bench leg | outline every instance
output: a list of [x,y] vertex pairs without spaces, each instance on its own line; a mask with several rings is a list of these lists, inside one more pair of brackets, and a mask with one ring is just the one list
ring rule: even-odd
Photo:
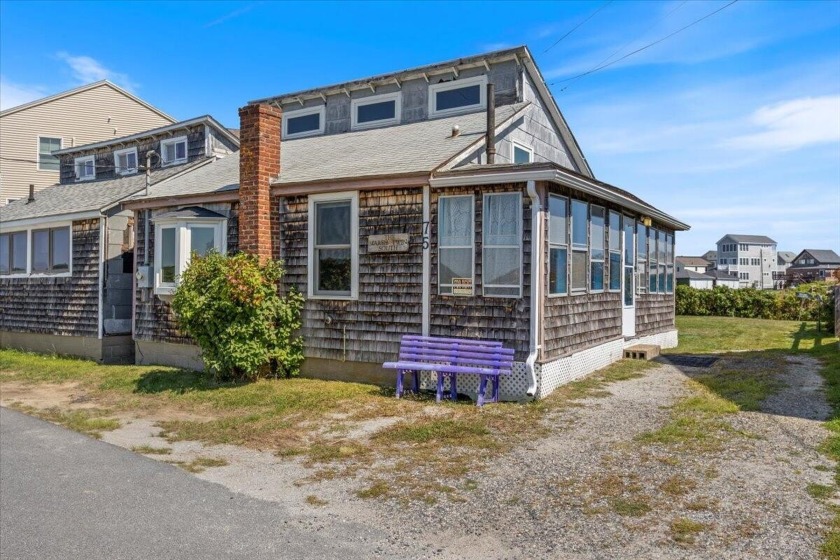
[[453,402],[457,402],[457,395],[456,374],[454,373],[449,373],[450,385],[450,397]]
[[396,398],[401,398],[403,391],[403,370],[397,369],[396,388]]
[[483,406],[484,402],[484,398],[486,389],[487,376],[482,374],[480,377],[480,382],[478,391],[477,396],[477,406],[479,407]]
[[415,394],[419,395],[420,389],[420,376],[419,371],[414,370],[416,371],[413,371],[413,389]]
[[493,380],[493,385],[492,394],[493,402],[498,402],[499,398],[499,394],[500,376],[496,375]]
[[436,398],[436,402],[440,402],[442,398],[443,388],[443,373],[437,371],[437,377]]

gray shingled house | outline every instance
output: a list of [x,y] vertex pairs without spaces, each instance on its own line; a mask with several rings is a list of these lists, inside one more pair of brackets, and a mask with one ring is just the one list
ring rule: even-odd
[[123,210],[120,201],[147,188],[147,177],[144,169],[147,153],[154,151],[148,181],[152,188],[163,181],[189,173],[219,157],[238,151],[238,139],[211,117],[206,116],[115,139],[60,150],[53,153],[60,159],[60,184],[34,193],[29,197],[0,208],[0,346],[82,356],[108,362],[133,361],[134,347],[131,335],[134,233],[135,223],[133,213]]
[[797,285],[801,283],[819,281],[824,281],[832,278],[836,270],[840,269],[840,256],[832,250],[825,250],[805,249],[796,256],[786,271],[788,284],[791,285]]
[[[689,227],[628,192],[596,179],[525,46],[253,101],[240,109],[241,148],[237,178],[233,157],[222,159],[190,174],[174,178],[127,202],[138,225],[136,256],[144,282],[137,284],[134,321],[138,361],[200,365],[199,351],[175,328],[167,302],[183,265],[192,227],[206,228],[219,247],[283,259],[286,268],[283,289],[296,288],[306,296],[303,323],[306,375],[393,383],[393,375],[380,366],[396,357],[403,333],[499,340],[516,351],[514,375],[502,382],[502,398],[544,397],[559,385],[620,359],[625,347],[641,342],[673,347],[677,341],[674,314],[674,234]],[[469,393],[477,385],[459,381],[459,388]]]

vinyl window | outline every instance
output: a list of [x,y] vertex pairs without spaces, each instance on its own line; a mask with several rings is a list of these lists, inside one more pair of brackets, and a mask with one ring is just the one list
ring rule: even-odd
[[58,171],[60,167],[60,159],[51,153],[62,148],[62,138],[38,137],[38,170],[43,171]]
[[634,243],[634,236],[635,224],[633,219],[623,216],[624,244],[624,306],[629,307],[634,305],[634,275],[635,257],[634,253],[636,246]]
[[186,162],[188,157],[187,152],[187,138],[184,136],[160,141],[161,143],[161,155],[162,165],[172,165]]
[[533,149],[530,148],[518,143],[513,143],[513,155],[512,160],[514,164],[520,164],[531,163],[533,160]]
[[401,94],[397,93],[378,95],[355,99],[351,103],[351,128],[354,130],[399,123],[401,119]]
[[587,288],[588,250],[588,241],[587,237],[588,223],[588,203],[573,199],[571,203],[572,252],[571,273],[571,288],[573,292],[584,292]]
[[483,292],[484,296],[507,297],[522,297],[522,193],[496,193],[494,194],[485,194],[483,198],[483,211],[482,278]]
[[667,282],[667,258],[666,235],[665,231],[657,230],[657,237],[658,263],[658,293],[663,294],[667,293],[666,280]]
[[464,196],[441,196],[438,200],[438,275],[439,293],[443,295],[451,295],[453,291],[453,278],[467,278],[474,283],[474,256],[475,252],[474,241],[474,198],[471,194]]
[[621,260],[621,240],[622,236],[621,229],[621,215],[610,210],[609,215],[609,226],[608,230],[609,246],[609,265],[608,272],[609,276],[608,289],[612,292],[617,292],[621,290],[622,267]]
[[667,277],[666,292],[670,294],[674,292],[674,238],[673,234],[666,234],[666,247]]
[[71,251],[70,226],[32,230],[31,272],[45,274],[69,272],[70,268],[70,257]]
[[121,175],[136,173],[138,170],[138,162],[137,147],[114,151],[114,155],[115,173]]
[[26,274],[27,270],[27,247],[28,231],[15,232],[0,234],[0,275],[21,274]]
[[95,179],[96,174],[95,169],[95,156],[85,156],[81,157],[75,158],[74,163],[76,181],[86,181]]
[[331,299],[349,299],[357,297],[358,287],[358,194],[353,192],[310,196],[309,209],[310,268],[309,285],[309,297]]
[[290,111],[283,115],[283,138],[294,138],[315,135],[323,133],[325,128],[325,105],[315,107]]
[[604,290],[605,256],[605,211],[604,207],[592,205],[590,208],[590,288],[592,292],[599,292]]
[[648,285],[647,268],[648,240],[646,226],[640,221],[636,223],[636,293],[641,294],[646,293]]
[[180,277],[187,268],[193,256],[205,256],[212,250],[221,253],[226,253],[226,220],[211,218],[196,220],[168,220],[155,222],[155,244],[154,248],[155,266],[155,294],[168,295],[174,293]]
[[568,294],[568,211],[568,198],[550,194],[549,199],[549,295],[564,295]]
[[486,107],[486,91],[487,77],[483,75],[478,77],[458,79],[429,86],[429,117],[434,117],[459,113]]
[[648,269],[649,281],[648,292],[653,294],[658,292],[658,264],[657,239],[656,230],[652,227],[648,229]]

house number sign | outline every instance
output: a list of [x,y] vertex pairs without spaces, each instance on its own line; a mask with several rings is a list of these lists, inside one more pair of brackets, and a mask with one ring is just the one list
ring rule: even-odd
[[388,234],[372,235],[368,236],[368,253],[395,253],[408,252],[409,248],[409,234]]

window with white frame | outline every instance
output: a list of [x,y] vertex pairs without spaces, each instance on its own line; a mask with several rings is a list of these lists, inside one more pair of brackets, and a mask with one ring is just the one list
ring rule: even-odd
[[357,192],[344,192],[309,196],[309,207],[309,296],[313,298],[336,299],[352,299],[358,296],[358,198]]
[[474,278],[474,198],[471,194],[457,196],[441,196],[438,200],[438,275],[439,293],[445,295],[453,295],[454,279],[469,279],[472,285]]
[[571,265],[571,286],[572,292],[579,292],[586,291],[587,287],[588,265],[588,204],[582,201],[573,199],[571,203],[572,260]]
[[624,245],[624,305],[630,308],[634,303],[634,274],[635,258],[634,249],[635,251],[634,236],[635,224],[633,219],[623,215]]
[[666,235],[665,231],[657,230],[657,248],[658,254],[657,258],[658,262],[658,293],[662,294],[667,293],[666,283],[667,275],[667,258]]
[[667,271],[667,281],[666,292],[670,294],[674,292],[674,238],[673,234],[666,234],[666,247],[667,255],[666,253]]
[[647,228],[642,221],[636,221],[636,292],[639,294],[646,293],[648,284],[647,269],[648,243]]
[[96,172],[95,171],[95,156],[87,156],[75,158],[74,163],[76,181],[83,181],[95,179]]
[[6,275],[27,274],[27,257],[28,231],[18,231],[0,234],[0,275]]
[[53,152],[62,148],[62,138],[57,138],[40,136],[38,139],[38,170],[45,171],[58,171],[60,167],[60,160],[57,156],[53,155]]
[[605,211],[604,207],[592,205],[590,207],[590,287],[591,291],[595,292],[604,291],[605,248]]
[[167,295],[174,293],[180,277],[186,269],[193,255],[205,256],[212,250],[222,253],[226,253],[226,220],[222,218],[181,219],[173,218],[155,220],[155,245],[154,249],[155,265],[155,294]]
[[739,279],[744,280],[749,280],[749,273],[747,272],[740,272],[739,275]]
[[531,163],[533,160],[533,150],[530,148],[521,144],[513,142],[512,145],[513,155],[512,160],[514,164],[518,164]]
[[487,296],[502,297],[522,297],[522,193],[489,193],[484,195],[482,212],[483,216],[482,271],[483,294]]
[[648,227],[648,274],[649,278],[648,293],[655,294],[658,290],[658,258],[656,229],[652,227]]
[[568,295],[568,198],[550,194],[549,199],[549,295]]
[[309,136],[323,133],[325,129],[325,104],[320,106],[303,109],[291,110],[283,115],[283,139]]
[[351,100],[351,129],[355,130],[391,124],[398,124],[401,119],[401,94],[399,92],[390,94],[376,95]]
[[471,110],[484,108],[486,104],[486,91],[487,79],[486,75],[460,79],[429,85],[429,116],[434,117],[454,114]]
[[138,163],[137,148],[133,147],[115,151],[114,153],[115,173],[121,175],[136,173],[138,169]]
[[621,277],[622,273],[621,256],[621,214],[610,210],[609,215],[608,240],[609,238],[609,265],[608,272],[609,276],[608,289],[612,292],[617,292],[621,290]]
[[172,165],[186,162],[188,157],[187,152],[187,136],[182,136],[174,138],[162,140],[160,144],[162,165]]
[[749,251],[749,244],[740,244],[739,247],[740,251]]

